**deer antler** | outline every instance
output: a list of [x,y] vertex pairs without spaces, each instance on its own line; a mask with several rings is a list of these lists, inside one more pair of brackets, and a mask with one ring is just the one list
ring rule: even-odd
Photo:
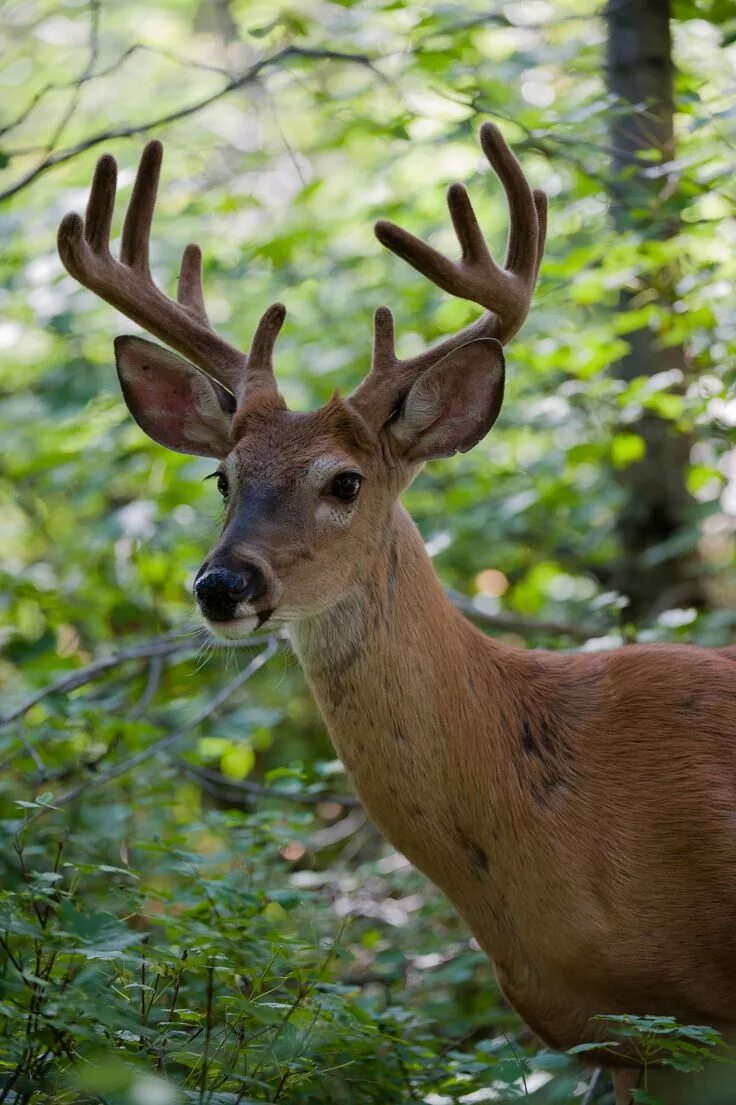
[[246,387],[277,389],[271,366],[272,349],[286,310],[279,304],[270,307],[260,322],[250,358],[233,346],[215,331],[208,320],[203,293],[201,251],[195,243],[186,246],[182,258],[176,300],[169,299],[153,282],[149,264],[149,240],[163,153],[161,142],[150,141],[142,155],[123,227],[120,262],[111,257],[109,241],[116,193],[117,166],[113,157],[105,154],[97,163],[84,221],[78,214],[67,214],[60,224],[57,245],[63,264],[74,278],[149,332],[180,353],[240,400]]
[[494,338],[504,344],[519,330],[528,313],[544,249],[547,205],[544,192],[532,191],[519,164],[495,125],[487,121],[480,130],[481,147],[505,189],[510,213],[510,225],[504,269],[499,267],[491,256],[464,186],[457,183],[450,186],[446,200],[461,249],[461,259],[455,262],[395,224],[381,220],[374,229],[379,241],[448,293],[486,306],[488,314],[438,345],[413,358],[400,361],[395,354],[393,318],[387,306],[377,309],[375,320],[372,370],[351,396],[353,403],[374,421],[387,419],[418,376],[454,349],[478,338]]

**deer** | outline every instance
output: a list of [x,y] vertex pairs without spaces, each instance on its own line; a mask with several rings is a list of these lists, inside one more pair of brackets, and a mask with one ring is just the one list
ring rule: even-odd
[[85,217],[69,213],[60,224],[57,247],[70,275],[167,347],[135,335],[115,338],[117,373],[128,410],[147,436],[167,449],[217,460],[217,485],[226,505],[221,533],[193,579],[196,603],[209,631],[226,641],[244,638],[263,625],[285,630],[355,792],[384,837],[445,893],[492,963],[503,995],[535,1034],[554,1049],[599,1044],[587,1057],[612,1071],[617,1105],[627,1105],[638,1086],[675,1104],[732,1105],[736,1092],[708,1072],[687,1077],[664,1067],[644,1071],[635,1047],[610,1048],[608,1016],[660,1014],[714,1027],[729,1041],[736,1033],[736,649],[630,644],[611,650],[572,652],[515,647],[481,632],[455,608],[438,580],[418,530],[399,499],[426,462],[471,450],[490,430],[503,407],[504,348],[520,329],[530,309],[545,244],[547,197],[533,189],[495,124],[482,124],[480,146],[505,191],[510,212],[505,265],[491,256],[464,185],[452,183],[446,199],[462,255],[455,261],[392,222],[378,221],[374,230],[380,243],[445,292],[483,307],[480,318],[410,359],[397,357],[392,312],[384,305],[375,312],[371,368],[354,392],[309,412],[288,410],[274,373],[274,346],[287,312],[278,302],[263,313],[246,355],[211,326],[204,300],[201,250],[192,243],[183,252],[175,300],[158,289],[149,270],[149,243],[163,150],[154,140],[143,151],[125,218],[118,261],[109,247],[116,193],[116,162],[107,154],[97,163]]

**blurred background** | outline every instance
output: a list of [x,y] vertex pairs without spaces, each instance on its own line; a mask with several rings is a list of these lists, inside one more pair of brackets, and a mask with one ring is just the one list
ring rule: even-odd
[[588,0],[361,0],[129,0],[5,0],[0,6],[0,614],[2,891],[0,895],[0,1103],[97,1102],[124,1105],[356,1102],[609,1101],[607,1085],[569,1057],[545,1052],[501,1000],[487,964],[441,897],[375,834],[350,791],[292,655],[266,636],[243,649],[211,648],[196,627],[189,588],[220,520],[211,462],[167,453],[144,437],[125,410],[113,372],[112,337],[135,328],[65,275],[55,250],[55,229],[66,211],[83,211],[96,157],[111,151],[120,163],[119,217],[145,140],[160,136],[166,155],[153,236],[153,273],[171,295],[184,244],[201,242],[210,317],[244,349],[266,304],[283,298],[290,311],[278,348],[278,377],[290,405],[305,409],[354,386],[369,367],[372,310],[385,301],[395,310],[402,356],[471,321],[477,310],[440,292],[376,243],[372,222],[389,217],[455,253],[443,192],[450,181],[463,179],[499,259],[508,225],[504,196],[478,149],[477,131],[484,118],[496,121],[551,208],[548,247],[531,316],[508,350],[508,399],[493,433],[470,454],[429,466],[406,496],[443,582],[488,633],[532,647],[608,647],[628,640],[733,643],[736,482],[734,367],[736,12],[727,0],[614,0],[605,8]]

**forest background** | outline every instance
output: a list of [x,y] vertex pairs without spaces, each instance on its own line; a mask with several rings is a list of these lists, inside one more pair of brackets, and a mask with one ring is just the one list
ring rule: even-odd
[[[121,163],[121,209],[146,137],[162,137],[167,152],[153,238],[155,276],[171,290],[184,244],[200,241],[212,320],[244,349],[265,305],[284,298],[290,313],[278,350],[278,376],[290,405],[307,408],[355,385],[368,366],[372,309],[387,301],[395,311],[406,355],[472,319],[474,309],[441,293],[376,244],[371,223],[386,216],[454,251],[443,195],[449,181],[463,179],[498,254],[508,225],[504,198],[478,151],[477,130],[486,117],[496,121],[551,206],[549,242],[531,318],[508,351],[508,395],[498,426],[471,454],[429,466],[406,496],[444,584],[487,632],[531,647],[600,648],[631,640],[733,643],[736,503],[733,280],[735,260],[736,12],[727,0],[612,0],[606,12],[588,0],[425,0],[262,0],[4,0],[0,33],[0,634],[3,701],[0,731],[0,1103],[101,1102],[117,1105],[471,1102],[528,1098],[540,1103],[609,1101],[605,1080],[539,1045],[499,997],[490,968],[442,898],[378,837],[352,796],[292,655],[269,636],[234,650],[209,647],[192,614],[191,579],[220,520],[208,462],[167,453],[147,440],[126,412],[114,376],[111,337],[132,328],[65,274],[55,251],[55,228],[66,211],[83,209],[96,156],[110,150]],[[667,1025],[636,1025],[646,1055],[667,1049]]]

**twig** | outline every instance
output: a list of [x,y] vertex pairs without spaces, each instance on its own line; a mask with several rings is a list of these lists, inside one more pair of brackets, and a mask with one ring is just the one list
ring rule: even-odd
[[206,1017],[199,1094],[199,1105],[203,1105],[209,1066],[209,1053],[211,1038],[214,983],[214,965],[210,962],[207,967]]
[[[50,695],[68,693],[84,685],[94,682],[115,668],[132,661],[149,658],[170,656],[174,654],[199,651],[200,643],[189,639],[183,639],[178,635],[157,638],[138,646],[133,646],[97,660],[61,677],[52,683],[40,689],[22,703],[0,719],[0,726],[6,725],[22,717],[36,704]],[[262,636],[247,638],[237,642],[212,640],[209,644],[214,650],[236,647],[252,647],[263,643],[271,638]]]
[[314,805],[322,803],[336,803],[348,808],[360,808],[361,804],[358,799],[351,795],[345,795],[328,792],[290,791],[245,780],[230,779],[218,772],[189,763],[180,757],[174,757],[173,761],[176,767],[189,777],[198,783],[201,788],[214,797],[226,797],[225,791],[235,792],[239,797],[241,802],[246,802],[250,798],[270,798],[308,805]]
[[[211,65],[160,47],[156,47],[146,43],[136,42],[127,47],[112,62],[81,77],[61,82],[49,82],[33,94],[29,101],[11,121],[0,126],[0,138],[21,126],[51,92],[62,92],[81,87],[85,84],[108,77],[119,69],[136,53],[144,52],[165,58],[189,70],[197,70],[214,73],[231,79],[232,73],[220,66]],[[22,148],[14,147],[10,152],[12,156],[40,152],[46,147],[39,145],[31,148]]]
[[597,1067],[594,1071],[583,1098],[580,1105],[591,1105],[592,1100],[602,1072],[602,1068]]
[[356,810],[332,824],[314,833],[310,840],[310,849],[313,853],[330,847],[347,839],[363,828],[366,822],[366,815],[362,810]]
[[127,773],[149,759],[167,749],[198,726],[222,707],[235,691],[271,659],[278,648],[278,638],[270,637],[266,646],[234,679],[227,683],[195,717],[179,729],[166,735],[132,756],[112,766],[106,771],[55,797],[52,805],[36,811],[29,819],[28,823],[35,820],[49,809],[56,809],[74,800],[89,790],[97,788]]
[[83,84],[89,79],[94,70],[99,50],[100,0],[90,0],[90,14],[89,55],[84,70],[75,84],[74,91],[67,106],[55,128],[49,140],[45,156],[49,156],[57,144],[61,139],[79,104]]
[[584,641],[599,636],[606,631],[604,627],[584,624],[575,624],[559,622],[552,620],[531,620],[520,615],[504,612],[491,614],[478,609],[468,597],[448,588],[448,594],[456,608],[467,617],[481,626],[491,629],[500,629],[532,635],[537,634],[547,634],[570,637],[572,639]]
[[[0,193],[0,202],[9,199],[49,170],[72,159],[85,151],[110,140],[138,135],[194,115],[231,93],[252,83],[266,70],[286,60],[294,58],[340,61],[366,66],[382,81],[386,80],[368,55],[350,53],[328,49],[310,49],[301,47],[289,46],[266,58],[262,58],[243,73],[230,79],[223,87],[185,107],[175,110],[138,124],[114,127],[95,133],[65,149],[49,154],[12,184]],[[12,156],[13,151],[5,151]]]
[[159,655],[155,655],[150,658],[150,662],[148,668],[148,677],[143,693],[130,714],[131,719],[135,720],[140,718],[144,715],[156,693],[160,682],[163,671],[163,658]]

